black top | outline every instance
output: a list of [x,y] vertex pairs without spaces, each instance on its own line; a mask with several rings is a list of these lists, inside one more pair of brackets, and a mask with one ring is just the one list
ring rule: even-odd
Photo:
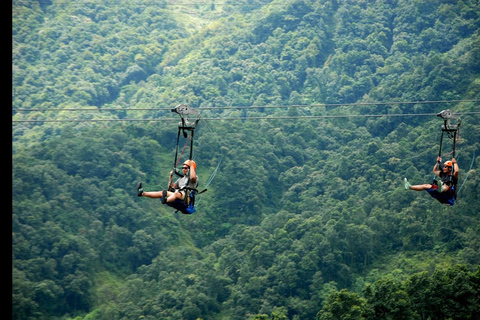
[[446,173],[442,171],[440,173],[440,178],[442,182],[450,186],[451,185],[456,185],[458,179],[454,176],[449,173]]

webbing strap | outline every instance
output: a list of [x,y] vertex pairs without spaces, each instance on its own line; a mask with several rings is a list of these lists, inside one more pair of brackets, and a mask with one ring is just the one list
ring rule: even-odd
[[179,127],[177,135],[176,149],[174,163],[174,168],[178,167],[177,166],[178,151],[179,145],[179,139],[181,130]]
[[190,152],[189,159],[193,159],[193,147],[194,135],[194,131],[192,128],[190,138]]

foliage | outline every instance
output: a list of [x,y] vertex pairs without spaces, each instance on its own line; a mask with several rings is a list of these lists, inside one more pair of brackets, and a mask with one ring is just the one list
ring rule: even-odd
[[360,298],[358,294],[343,290],[331,294],[327,299],[325,305],[318,315],[318,319],[324,320],[329,319],[479,319],[479,282],[480,268],[471,273],[465,266],[458,265],[445,270],[436,270],[432,275],[427,272],[416,273],[403,282],[398,282],[389,278],[383,278],[365,287],[364,292],[365,298]]
[[[12,5],[12,156],[12,306],[14,319],[306,319],[478,319],[479,292],[480,232],[478,186],[480,182],[480,128],[477,114],[479,102],[435,103],[387,103],[394,101],[478,100],[480,89],[479,4],[475,1],[340,1],[332,0],[256,1],[221,1],[191,6],[166,2],[111,0],[107,1],[15,1]],[[134,188],[140,180],[148,190],[164,190],[173,159],[177,128],[167,107],[187,102],[208,118],[246,117],[246,121],[202,120],[195,136],[195,155],[202,187],[218,165],[219,170],[207,192],[198,199],[195,216],[179,215],[156,200],[137,198]],[[444,207],[426,194],[403,190],[403,177],[416,184],[429,182],[438,147],[440,119],[407,114],[431,114],[447,108],[464,113],[457,155],[461,171],[459,199],[454,207]],[[258,115],[287,118],[254,120]],[[363,103],[325,107],[318,104]],[[60,120],[56,122],[32,123],[28,120]],[[347,116],[318,119],[311,116]]]

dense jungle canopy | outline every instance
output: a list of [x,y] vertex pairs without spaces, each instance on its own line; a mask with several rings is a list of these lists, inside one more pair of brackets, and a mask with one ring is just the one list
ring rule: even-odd
[[[12,11],[12,319],[258,319],[459,319],[480,319],[480,81],[480,3],[475,0],[81,0],[13,0]],[[135,187],[140,180],[148,191],[165,189],[173,162],[178,119],[169,109],[183,102],[200,111],[202,118],[196,131],[194,153],[202,188],[212,176],[208,191],[197,198],[197,213],[184,216],[157,200],[137,197]],[[461,170],[457,204],[446,207],[424,192],[406,191],[402,182],[405,177],[413,184],[431,183],[443,121],[434,115],[446,108],[460,115],[462,121],[456,156]],[[444,158],[450,158],[451,141],[445,141]]]

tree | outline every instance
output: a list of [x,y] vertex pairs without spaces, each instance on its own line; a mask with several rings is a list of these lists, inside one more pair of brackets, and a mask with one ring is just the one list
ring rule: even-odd
[[443,271],[439,270],[434,272],[431,277],[428,299],[429,303],[428,310],[431,318],[440,319],[465,319],[480,318],[480,301],[479,296],[480,291],[478,273],[479,275],[478,267],[475,274],[469,272],[465,266],[458,265]]
[[416,315],[411,308],[411,304],[409,296],[405,291],[402,284],[389,278],[385,278],[377,281],[372,285],[368,285],[364,290],[365,297],[372,311],[365,319],[387,319],[385,320],[415,319]]
[[322,320],[334,320],[338,319],[347,320],[359,320],[366,319],[370,311],[368,308],[367,301],[356,293],[349,292],[345,288],[329,295],[326,300],[322,309],[317,313],[317,319]]

